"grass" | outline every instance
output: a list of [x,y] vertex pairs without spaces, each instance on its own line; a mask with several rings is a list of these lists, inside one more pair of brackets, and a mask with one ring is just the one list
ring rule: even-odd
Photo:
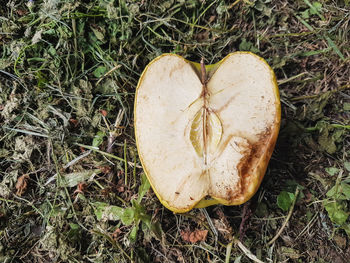
[[[44,1],[11,1],[0,6],[0,251],[0,262],[252,262],[232,238],[238,234],[242,207],[213,206],[204,211],[197,209],[185,214],[173,214],[160,204],[144,176],[137,154],[133,132],[133,100],[138,78],[149,61],[164,52],[174,52],[198,63],[203,56],[206,64],[215,63],[231,52],[242,50],[252,51],[265,58],[275,71],[279,84],[282,106],[282,124],[279,139],[263,183],[251,203],[252,213],[242,245],[264,262],[349,262],[350,223],[349,219],[350,147],[349,143],[350,81],[349,1],[226,1],[222,0],[206,1],[159,1],[105,0],[85,1],[48,0]],[[297,187],[300,191],[288,221],[284,226],[288,211],[283,210],[277,200],[282,192],[294,193]],[[180,233],[208,229],[206,240],[192,244],[185,241]],[[269,244],[283,224],[284,230],[273,243]]]

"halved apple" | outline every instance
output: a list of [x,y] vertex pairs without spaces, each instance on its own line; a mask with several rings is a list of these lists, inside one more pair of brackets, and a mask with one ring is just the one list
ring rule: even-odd
[[134,122],[137,147],[144,170],[157,196],[164,206],[175,212],[185,212],[195,207],[202,207],[220,203],[226,205],[239,205],[250,199],[256,192],[263,178],[277,138],[280,124],[280,103],[278,89],[274,72],[263,59],[249,52],[237,52],[230,54],[216,64],[207,66],[189,61],[175,54],[164,54],[154,59],[143,72],[136,89]]

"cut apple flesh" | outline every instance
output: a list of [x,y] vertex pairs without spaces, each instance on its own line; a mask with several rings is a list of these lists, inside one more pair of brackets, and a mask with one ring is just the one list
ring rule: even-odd
[[231,54],[215,65],[207,66],[205,71],[198,64],[190,62],[177,55],[167,54],[158,57],[149,64],[141,76],[136,92],[135,111],[135,134],[139,155],[145,172],[157,196],[166,207],[176,212],[185,212],[196,206],[201,207],[217,203],[228,205],[236,205],[244,203],[257,191],[265,172],[277,138],[280,120],[280,105],[278,91],[274,73],[264,60],[257,56],[246,52],[237,52]]

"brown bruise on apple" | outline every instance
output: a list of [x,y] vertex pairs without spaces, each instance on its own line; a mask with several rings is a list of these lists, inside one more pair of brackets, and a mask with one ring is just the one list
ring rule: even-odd
[[[214,198],[227,205],[243,203],[253,195],[259,186],[272,153],[278,132],[279,118],[277,110],[279,103],[275,94],[274,77],[269,67],[256,56],[250,54],[236,53],[224,59],[220,66],[215,68],[215,72],[206,72],[202,61],[200,71],[195,71],[190,63],[180,57],[173,55],[166,55],[151,63],[147,70],[147,76],[141,78],[136,97],[138,101],[135,104],[135,130],[139,153],[145,171],[158,197],[165,206],[176,212],[186,212],[207,196]],[[243,63],[247,68],[242,71],[236,70]],[[256,83],[260,79],[262,84]]]
[[[266,152],[271,133],[269,128],[262,134],[257,136],[260,138],[257,142],[253,144],[246,140],[244,142],[240,147],[242,149],[242,154],[243,156],[237,165],[237,169],[239,177],[237,191],[232,191],[232,189],[228,187],[224,188],[223,195],[216,195],[216,197],[226,200],[229,202],[235,200],[243,200],[248,188],[252,184],[252,179],[251,175],[257,172],[253,170],[260,170],[259,162],[262,155]],[[272,151],[270,155],[271,157]]]

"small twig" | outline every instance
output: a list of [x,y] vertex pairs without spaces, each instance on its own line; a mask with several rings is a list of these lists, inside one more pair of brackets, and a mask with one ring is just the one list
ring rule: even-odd
[[239,229],[239,239],[242,241],[245,234],[245,230],[246,222],[250,217],[252,213],[249,207],[251,202],[249,201],[244,204],[242,213],[242,217]]
[[128,183],[128,171],[127,167],[128,169],[127,154],[127,143],[125,139],[124,142],[124,170],[125,184],[127,187]]
[[2,198],[0,196],[0,201],[12,203],[20,204],[22,203],[13,200]]
[[[82,159],[86,157],[90,154],[91,154],[92,150],[87,150],[89,151],[86,151],[82,154],[77,157],[68,163],[64,166],[63,165],[63,169],[66,169],[73,165],[74,165]],[[46,186],[47,185],[53,181],[56,180],[57,176],[57,173],[55,174],[48,179],[44,185]]]
[[122,121],[125,110],[123,109],[121,110],[119,110],[116,120],[112,129],[110,129],[108,124],[104,117],[103,115],[103,117],[105,121],[107,127],[109,131],[108,143],[106,152],[108,153],[112,153],[113,147],[115,140],[121,133],[120,131],[121,127],[120,125]]
[[[326,123],[330,126],[328,127],[343,129],[350,129],[350,125],[333,124]],[[316,130],[321,130],[322,128],[316,126],[314,127],[310,127],[304,128],[305,131],[309,132],[318,131]]]
[[213,223],[206,209],[204,208],[200,208],[200,209],[205,216],[207,220],[211,230],[214,235],[215,240],[215,244],[217,243],[218,237],[218,232]]
[[96,147],[82,144],[76,143],[75,144],[75,145],[88,149],[101,154],[105,156],[106,157],[112,158],[117,160],[120,161],[124,162],[125,161],[124,159],[114,155],[100,150]]
[[277,81],[279,86],[280,85],[287,83],[296,79],[300,77],[306,75],[304,74],[308,74],[308,72],[303,72],[301,73],[286,79],[282,79]]
[[[233,241],[228,245],[227,250],[228,251],[230,245],[234,244],[238,246],[245,255],[254,262],[261,263],[265,263],[259,259],[246,247],[243,244],[240,240],[234,237]],[[226,263],[227,261],[228,263],[227,259],[229,259],[229,254],[228,256],[226,252]]]
[[299,192],[299,188],[297,187],[295,192],[295,196],[291,206],[288,214],[284,222],[279,230],[273,238],[266,244],[269,245],[270,245],[274,243],[281,234],[286,226],[292,214],[296,201]]
[[232,248],[233,242],[232,242],[228,244],[226,248],[226,252],[225,263],[229,263],[230,261],[230,257]]
[[34,136],[42,137],[46,138],[50,138],[50,136],[45,134],[35,132],[27,130],[21,129],[12,128],[8,127],[3,127],[6,129],[17,132],[26,134]]
[[309,222],[304,228],[298,235],[294,240],[295,241],[299,239],[307,230],[311,228],[311,227],[316,221],[315,219],[317,218],[318,214],[319,213],[315,213],[315,214],[311,220]]
[[96,82],[96,86],[107,76],[111,74],[112,72],[121,67],[121,65],[117,65],[114,67],[106,73]]
[[75,164],[81,160],[82,159],[88,156],[92,151],[93,150],[90,150],[86,151],[74,159],[72,160],[63,167],[65,169],[66,169],[71,166]]
[[227,9],[228,10],[232,9],[234,6],[238,4],[241,0],[237,0],[231,4]]
[[343,90],[350,89],[350,84],[345,84],[347,85],[344,85],[334,90],[325,92],[323,93],[313,95],[309,95],[296,97],[290,99],[290,101],[298,101],[306,99],[311,99],[316,98],[324,94],[329,92],[329,93],[333,94],[334,93],[339,92]]

